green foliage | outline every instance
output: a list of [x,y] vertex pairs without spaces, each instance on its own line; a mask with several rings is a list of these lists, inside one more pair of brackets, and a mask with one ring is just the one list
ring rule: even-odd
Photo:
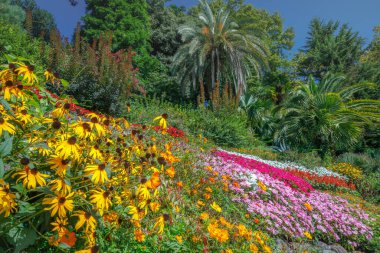
[[308,36],[305,48],[302,54],[298,54],[299,66],[299,73],[303,76],[307,76],[311,75],[319,79],[323,77],[327,72],[340,73],[347,73],[350,67],[358,61],[361,54],[364,41],[357,32],[353,32],[351,28],[346,24],[340,26],[339,22],[330,21],[325,23],[318,19],[313,19],[310,25],[309,38]]
[[185,106],[173,105],[169,103],[153,99],[138,99],[132,102],[132,111],[127,114],[129,120],[138,123],[145,124],[149,124],[153,118],[164,113],[169,115],[168,121],[170,125],[196,136],[201,135],[207,138],[211,141],[220,146],[241,147],[249,145],[256,141],[251,133],[246,126],[246,116],[235,111],[224,109],[219,110],[214,112],[207,109],[193,109]]
[[302,84],[291,92],[283,107],[278,112],[281,118],[281,127],[275,137],[286,142],[296,149],[303,150],[301,149],[310,150],[317,149],[321,154],[325,154],[339,150],[346,150],[358,142],[363,132],[364,126],[372,122],[379,123],[379,112],[380,102],[375,100],[356,100],[352,99],[354,94],[358,91],[370,88],[370,84],[361,84],[343,87],[344,78],[338,76],[328,75],[318,85],[311,77],[307,83]]
[[246,78],[250,76],[253,68],[259,75],[267,65],[267,49],[263,43],[256,37],[242,33],[237,24],[232,20],[227,11],[220,9],[217,13],[213,12],[207,1],[200,2],[202,8],[198,22],[193,24],[190,23],[180,27],[180,31],[184,44],[177,52],[174,58],[173,71],[177,72],[183,90],[183,94],[189,93],[190,85],[196,93],[198,83],[204,81],[206,89],[206,99],[210,97],[211,93],[215,86],[216,81],[223,83],[230,83],[234,84],[234,90],[237,95],[243,93],[246,87]]
[[24,10],[20,7],[16,5],[12,4],[12,0],[3,0],[0,4],[0,21],[2,21],[16,25],[21,27],[25,19],[25,14]]
[[7,61],[4,54],[6,53],[20,56],[21,57],[27,58],[32,62],[36,64],[41,64],[46,55],[40,52],[40,48],[42,44],[39,40],[30,38],[25,31],[20,27],[16,25],[13,25],[3,21],[0,21],[0,63],[6,63]]
[[150,19],[148,15],[148,6],[145,0],[128,1],[120,0],[112,0],[108,1],[98,0],[86,0],[87,5],[86,8],[87,14],[83,17],[84,23],[85,21],[84,28],[85,36],[88,41],[92,41],[95,39],[99,39],[101,35],[108,31],[112,32],[113,45],[112,49],[115,50],[126,49],[130,47],[134,48],[138,53],[146,53],[150,51],[149,39],[151,30]]

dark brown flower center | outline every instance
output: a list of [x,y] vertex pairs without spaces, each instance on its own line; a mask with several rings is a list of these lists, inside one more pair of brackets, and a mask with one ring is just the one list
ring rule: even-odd
[[52,127],[55,129],[59,129],[61,127],[61,123],[57,120],[54,120],[52,124]]
[[110,193],[111,192],[107,191],[103,193],[103,197],[106,198],[108,198],[110,194]]
[[98,123],[98,118],[96,117],[92,117],[91,120],[92,123]]
[[76,137],[73,136],[68,139],[68,143],[71,145],[74,145],[75,144],[77,140]]
[[93,246],[91,249],[91,253],[98,253],[99,251],[99,246],[97,245]]
[[109,119],[105,119],[107,120],[104,120],[103,124],[104,122],[104,125],[108,126],[110,124],[110,120]]
[[65,159],[61,161],[62,166],[63,165],[67,165],[70,161],[69,159]]
[[91,129],[89,124],[85,122],[85,123],[82,124],[82,126],[85,130],[90,131]]
[[38,171],[35,169],[31,169],[30,172],[32,175],[36,175]]
[[167,119],[168,118],[168,114],[166,113],[165,113],[161,115],[164,119]]
[[66,200],[66,198],[64,197],[60,197],[59,199],[59,203],[62,204],[64,204]]
[[105,168],[105,164],[99,164],[98,166],[98,170],[104,170]]
[[85,212],[85,217],[87,220],[91,218],[92,216],[90,212]]
[[24,164],[24,166],[29,164],[30,160],[27,158],[25,157],[21,159],[20,162],[23,166]]
[[9,80],[5,82],[5,86],[8,87],[12,87],[13,86],[13,82]]
[[23,90],[23,88],[24,88],[22,84],[18,84],[20,85],[17,85],[17,87],[19,90]]
[[168,214],[164,214],[163,216],[165,221],[168,221],[170,217]]
[[71,107],[70,103],[65,103],[64,105],[64,109],[68,110],[69,108],[70,110],[70,105]]
[[27,114],[27,110],[21,110],[21,114],[26,115]]
[[30,72],[33,72],[35,68],[33,65],[30,65],[27,67]]

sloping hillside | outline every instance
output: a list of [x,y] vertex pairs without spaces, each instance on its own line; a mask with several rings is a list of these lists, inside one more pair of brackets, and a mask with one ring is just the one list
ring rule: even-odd
[[[152,120],[152,125],[138,125],[128,121],[128,115],[123,118],[115,118],[89,111],[76,105],[70,98],[61,98],[44,89],[42,79],[37,77],[32,66],[17,61],[3,68],[0,73],[1,92],[0,143],[0,218],[0,252],[157,252],[281,252],[329,249],[333,251],[348,249],[373,250],[373,229],[377,223],[358,206],[354,206],[344,199],[316,190],[313,183],[329,182],[333,185],[352,190],[350,183],[346,177],[325,168],[311,169],[296,165],[286,166],[278,162],[261,160],[257,157],[217,150],[202,137],[193,137],[170,125],[170,115],[163,114]],[[58,85],[60,80],[46,70],[45,78]]]

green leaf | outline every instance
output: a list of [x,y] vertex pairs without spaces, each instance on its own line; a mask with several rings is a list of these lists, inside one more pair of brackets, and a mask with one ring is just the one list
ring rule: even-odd
[[1,97],[0,102],[6,110],[11,111],[12,110],[8,102],[2,98]]
[[11,137],[6,139],[0,146],[0,157],[4,157],[10,154],[12,150],[13,140],[13,136]]
[[3,160],[1,158],[0,160],[0,178],[3,178],[5,172]]
[[14,253],[18,253],[25,249],[29,246],[34,244],[37,238],[37,235],[34,230],[30,229],[31,228],[26,228],[20,225],[11,229],[8,233],[8,241],[15,246]]
[[64,79],[60,79],[61,82],[63,87],[66,88],[68,87],[69,83],[68,81]]

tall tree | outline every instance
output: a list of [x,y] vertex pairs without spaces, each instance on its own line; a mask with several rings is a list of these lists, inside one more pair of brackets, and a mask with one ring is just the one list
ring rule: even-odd
[[194,90],[199,82],[205,82],[209,94],[215,85],[216,81],[233,83],[236,94],[244,91],[246,87],[246,79],[251,73],[251,67],[254,67],[259,74],[267,64],[267,50],[264,44],[260,40],[253,36],[243,34],[236,23],[231,20],[229,13],[222,9],[214,14],[207,1],[200,1],[203,9],[199,16],[199,21],[194,24],[188,24],[180,27],[180,31],[184,44],[178,51],[174,59],[174,70],[178,71],[182,84],[193,84]]
[[364,40],[357,32],[353,32],[351,28],[346,24],[341,26],[338,22],[330,21],[326,23],[323,22],[319,19],[313,19],[310,25],[310,29],[305,48],[302,53],[298,55],[299,67],[299,73],[303,76],[307,76],[311,75],[319,79],[328,72],[341,73],[346,73],[351,66],[359,61],[359,58],[362,53],[362,48]]
[[150,51],[150,46],[149,42],[151,29],[150,19],[148,13],[147,1],[143,0],[126,1],[124,0],[86,0],[86,14],[83,18],[84,22],[84,30],[86,39],[90,41],[97,39],[103,34],[109,30],[113,33],[113,50],[126,49],[130,47],[141,53],[145,53]]

